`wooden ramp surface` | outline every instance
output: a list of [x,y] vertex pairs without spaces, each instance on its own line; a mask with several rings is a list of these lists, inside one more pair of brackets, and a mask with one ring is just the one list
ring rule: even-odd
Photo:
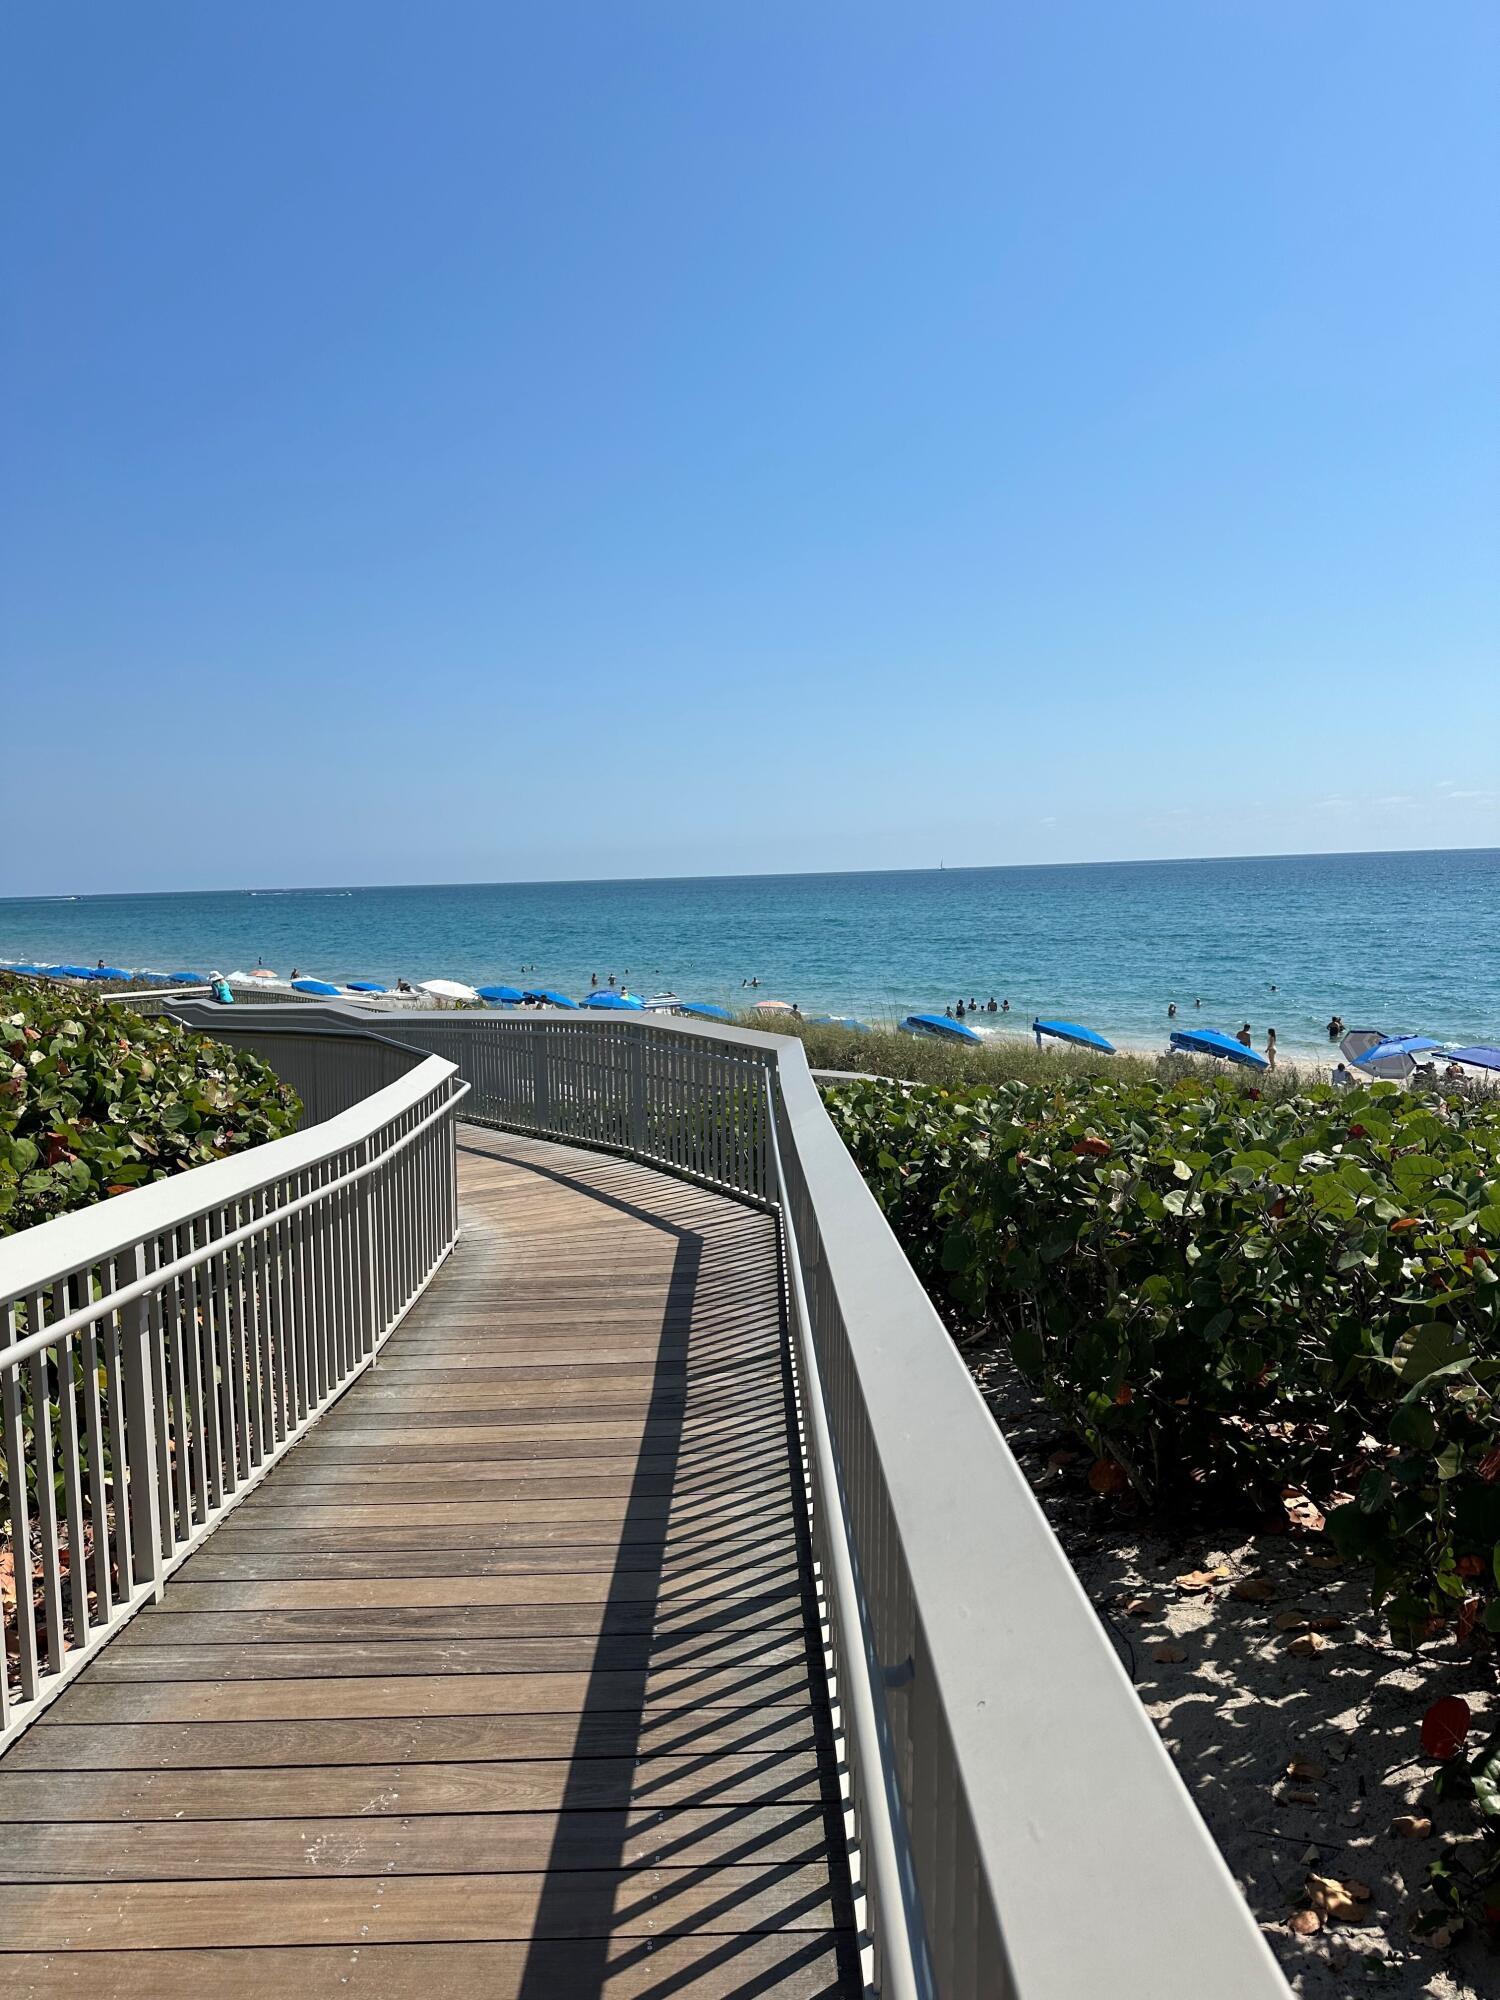
[[859,1984],[793,1456],[773,1223],[753,1210],[626,1162],[465,1127],[460,1132],[463,1236],[454,1257],[369,1371],[0,1762],[0,1991],[9,1996],[263,1996],[346,1993],[368,2000],[547,2000],[852,1995]]

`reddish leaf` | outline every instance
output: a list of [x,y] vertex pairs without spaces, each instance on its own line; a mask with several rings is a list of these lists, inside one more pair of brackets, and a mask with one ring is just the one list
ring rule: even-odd
[[1471,1713],[1467,1703],[1459,1696],[1444,1696],[1431,1705],[1423,1717],[1421,1728],[1421,1745],[1424,1754],[1439,1761],[1446,1761],[1456,1755],[1463,1746],[1471,1724]]
[[1500,1474],[1500,1447],[1494,1447],[1479,1462],[1477,1469],[1480,1478],[1488,1482],[1493,1482]]
[[1129,1483],[1128,1476],[1122,1466],[1116,1461],[1104,1458],[1097,1458],[1091,1468],[1088,1479],[1089,1487],[1097,1494],[1116,1494],[1127,1490]]

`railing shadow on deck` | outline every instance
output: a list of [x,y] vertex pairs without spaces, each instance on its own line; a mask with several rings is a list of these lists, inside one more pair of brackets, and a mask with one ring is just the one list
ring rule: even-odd
[[[558,1991],[603,1996],[612,1982],[649,1967],[658,1940],[616,1934],[649,1908],[667,1934],[724,1933],[687,1971],[666,1969],[639,1988],[640,2000],[667,2000],[687,1984],[709,1979],[730,2000],[749,2000],[828,1956],[829,1939],[816,1933],[779,1955],[774,1967],[739,1966],[761,1935],[740,1909],[816,1862],[833,1874],[833,1921],[841,1930],[828,2000],[859,1989],[838,1791],[827,1726],[805,1509],[797,1504],[803,1478],[792,1411],[780,1295],[763,1237],[746,1232],[746,1249],[726,1256],[681,1214],[702,1200],[686,1188],[666,1213],[658,1184],[651,1207],[632,1200],[615,1165],[584,1173],[529,1159],[526,1171],[669,1237],[673,1246],[647,1403],[592,1667],[517,2000],[555,2000]],[[777,1677],[812,1676],[820,1795],[777,1823],[778,1854],[765,1858],[755,1829],[702,1865],[684,1867],[670,1837],[650,1849],[652,1866],[673,1869],[676,1895],[723,1882],[725,1865],[756,1871],[689,1919],[674,1917],[671,1893],[636,1889],[644,1796],[632,1784],[611,1808],[598,1806],[597,1742],[636,1765],[646,1756],[700,1757],[705,1771],[723,1758],[726,1726],[747,1753],[773,1732]],[[767,1576],[759,1564],[769,1538],[754,1503],[770,1498],[791,1507],[784,1527],[791,1553]],[[735,1344],[775,1361],[774,1386],[742,1399],[733,1393]],[[694,1841],[746,1827],[745,1805],[693,1796],[719,1816],[695,1827]],[[730,1493],[748,1504],[744,1529],[694,1523],[696,1511]],[[727,1349],[724,1376],[706,1371],[707,1405],[682,1378],[686,1362]],[[641,1634],[635,1696],[621,1708],[621,1637]],[[695,1709],[687,1675],[713,1675],[713,1700]],[[686,1692],[652,1701],[653,1677],[667,1672]],[[740,1329],[722,1327],[724,1301],[748,1302]],[[806,1851],[786,1856],[788,1831],[806,1835]],[[587,1851],[580,1852],[576,1814],[587,1812]],[[707,1471],[688,1471],[708,1439]],[[779,1748],[764,1755],[768,1775],[784,1760]],[[696,1740],[712,1730],[713,1751],[695,1752]],[[660,1502],[688,1501],[686,1521]],[[655,1590],[642,1601],[641,1572],[654,1578]],[[684,1571],[694,1578],[687,1594],[672,1580]],[[782,1906],[782,1922],[804,1913],[795,1903]],[[460,1151],[487,1156],[484,1147],[461,1141]],[[745,1478],[745,1459],[767,1472]],[[678,1793],[690,1770],[672,1774]],[[809,1894],[805,1914],[823,1901]],[[772,1804],[774,1787],[755,1795]],[[719,1589],[703,1589],[710,1571]]]

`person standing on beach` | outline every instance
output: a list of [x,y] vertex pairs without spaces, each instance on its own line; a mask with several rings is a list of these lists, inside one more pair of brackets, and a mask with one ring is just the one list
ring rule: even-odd
[[1236,1037],[1237,1041],[1247,1049],[1252,1047],[1252,1037],[1251,1024],[1246,1021],[1242,1026]]
[[1275,1071],[1277,1060],[1277,1032],[1272,1026],[1267,1032],[1266,1049],[1265,1051],[1269,1068]]

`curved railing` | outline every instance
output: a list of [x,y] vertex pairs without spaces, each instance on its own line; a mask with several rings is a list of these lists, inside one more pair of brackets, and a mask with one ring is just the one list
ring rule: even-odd
[[[969,1374],[827,1117],[798,1041],[658,1017],[386,1012],[377,1021],[332,1004],[281,1015],[187,1005],[184,1018],[258,1052],[336,1106],[355,1095],[375,1057],[361,1042],[425,1053],[465,1079],[465,1118],[622,1153],[774,1209],[780,1222],[820,1598],[846,1755],[854,1856],[876,1990],[897,2000],[932,1994],[944,2000],[1070,2000],[1095,1991],[1126,2000],[1270,2000],[1288,1989]],[[360,1238],[346,1245],[358,1271]]]
[[17,1586],[13,1603],[0,1602],[0,1747],[19,1734],[273,1465],[371,1361],[449,1251],[456,1236],[454,1110],[466,1088],[443,1058],[351,1036],[314,1045],[305,1073],[315,1106],[299,1132],[0,1239],[0,1486]]

